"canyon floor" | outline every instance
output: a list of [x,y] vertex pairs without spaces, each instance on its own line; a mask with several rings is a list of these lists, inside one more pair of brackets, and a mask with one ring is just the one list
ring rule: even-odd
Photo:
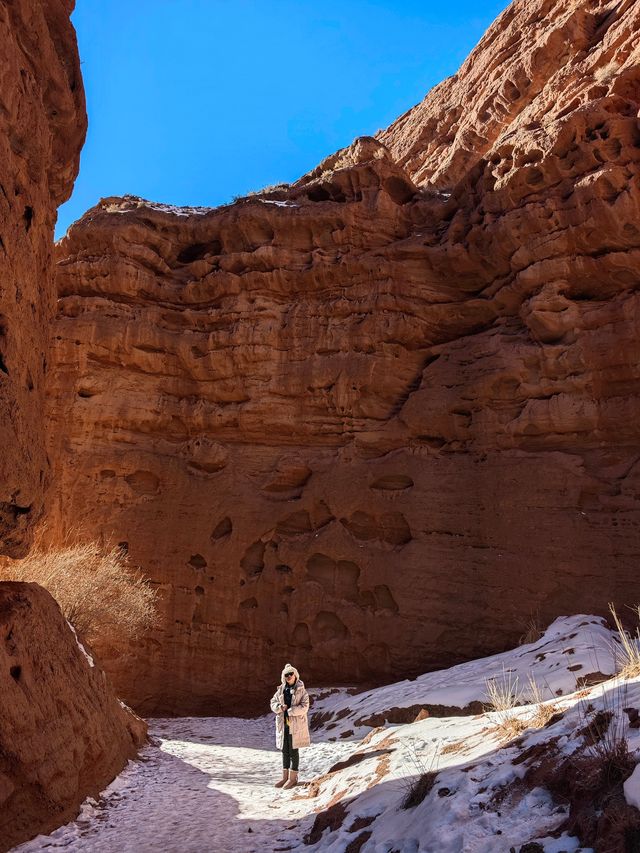
[[[620,637],[598,617],[576,616],[556,620],[538,640],[504,653],[365,692],[342,689],[314,691],[312,747],[301,751],[301,784],[296,790],[276,791],[272,785],[279,776],[279,756],[274,747],[272,718],[183,718],[150,720],[151,742],[97,800],[86,801],[76,821],[15,848],[15,853],[62,849],[69,851],[157,851],[258,853],[289,850],[378,853],[508,853],[638,849],[627,845],[639,832],[640,774],[634,770],[640,745],[640,679],[615,676]],[[512,694],[518,705],[501,711],[482,709],[491,683]]]

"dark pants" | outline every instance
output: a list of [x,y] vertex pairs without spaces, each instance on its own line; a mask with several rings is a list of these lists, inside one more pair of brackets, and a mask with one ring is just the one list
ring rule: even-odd
[[292,747],[292,735],[285,725],[283,747],[282,751],[283,755],[283,768],[298,771],[299,763],[299,750]]

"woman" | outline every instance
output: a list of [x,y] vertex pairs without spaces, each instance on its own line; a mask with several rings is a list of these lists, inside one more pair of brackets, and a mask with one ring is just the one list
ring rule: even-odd
[[271,708],[276,716],[276,747],[282,750],[283,760],[283,775],[281,780],[274,787],[287,789],[295,787],[298,781],[299,748],[310,745],[310,740],[307,716],[309,705],[309,698],[303,682],[300,680],[298,671],[291,664],[286,664],[282,672],[280,685],[271,700]]

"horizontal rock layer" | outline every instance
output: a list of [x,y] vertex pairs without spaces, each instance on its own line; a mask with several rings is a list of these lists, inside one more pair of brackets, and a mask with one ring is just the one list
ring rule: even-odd
[[[216,713],[260,706],[285,659],[294,659],[308,682],[393,679],[504,648],[523,633],[532,614],[545,621],[562,612],[605,610],[608,600],[637,600],[640,344],[638,333],[640,89],[637,4],[539,0],[511,4],[459,72],[375,140],[364,137],[291,186],[272,189],[216,210],[173,208],[129,198],[104,200],[73,227],[58,251],[59,308],[50,399],[51,445],[59,488],[51,522],[54,535],[81,519],[88,534],[122,542],[162,593],[163,624],[140,648],[102,650],[124,696],[146,711]],[[228,689],[241,676],[241,696]]]
[[79,155],[86,128],[84,97],[75,34],[68,18],[74,4],[68,0],[11,0],[0,4],[0,445],[0,554],[23,556],[30,542],[33,529],[42,514],[49,467],[45,449],[43,400],[50,326],[55,307],[55,290],[52,277],[53,232],[57,206],[69,196],[78,167]]
[[0,591],[0,850],[5,850],[40,833],[48,833],[74,817],[85,797],[98,795],[146,740],[146,724],[120,703],[104,673],[95,663],[88,651],[80,646],[56,603],[44,589],[34,584],[1,582]]

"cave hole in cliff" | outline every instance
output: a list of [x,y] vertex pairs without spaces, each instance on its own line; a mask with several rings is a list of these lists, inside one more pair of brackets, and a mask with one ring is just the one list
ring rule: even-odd
[[29,232],[34,218],[34,211],[31,206],[27,205],[24,210],[23,215],[23,219],[25,223],[25,228],[26,232]]
[[292,638],[292,644],[298,649],[311,649],[311,644],[310,633],[308,625],[305,623],[297,623],[293,631]]
[[313,630],[314,638],[316,637],[321,642],[342,641],[348,638],[350,633],[347,627],[335,613],[328,611],[320,611],[314,619]]
[[336,184],[329,183],[312,187],[307,193],[308,199],[313,202],[317,202],[332,201],[338,203],[345,203],[347,198],[343,190]]
[[404,205],[413,199],[415,193],[412,187],[404,180],[396,176],[391,176],[383,182],[383,187],[393,202],[398,205]]
[[248,547],[241,561],[241,566],[248,578],[255,578],[262,574],[264,567],[264,560],[265,544],[259,540]]
[[[7,327],[5,318],[0,314],[0,344],[6,338],[7,334]],[[6,364],[3,353],[0,348],[0,370],[7,375],[10,374]]]
[[414,482],[412,478],[403,474],[389,474],[377,478],[370,486],[369,488],[384,491],[400,491],[414,487]]
[[276,533],[282,536],[294,536],[307,534],[311,532],[313,528],[308,510],[301,510],[290,514],[279,521],[276,526]]
[[211,539],[215,541],[223,538],[231,534],[233,527],[231,519],[227,516],[218,523],[211,534]]
[[218,255],[222,254],[222,243],[218,240],[212,240],[204,243],[197,243],[186,246],[179,253],[176,259],[178,263],[187,264],[204,258],[208,255]]
[[22,669],[20,665],[15,665],[10,668],[10,675],[16,682],[20,680],[22,672]]
[[202,571],[207,568],[207,562],[201,554],[192,555],[189,561],[189,565],[196,571]]

